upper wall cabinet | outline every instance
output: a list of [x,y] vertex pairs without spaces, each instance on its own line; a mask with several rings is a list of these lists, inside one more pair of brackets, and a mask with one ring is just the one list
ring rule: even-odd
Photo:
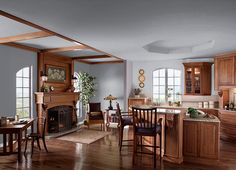
[[212,63],[206,62],[195,62],[193,63],[183,63],[185,70],[185,95],[210,95],[211,93],[211,67]]
[[235,86],[236,84],[236,80],[235,75],[236,77],[235,68],[236,68],[235,66],[236,54],[227,54],[229,55],[224,55],[216,57],[214,62],[215,64],[215,90],[219,90],[219,87],[222,86]]

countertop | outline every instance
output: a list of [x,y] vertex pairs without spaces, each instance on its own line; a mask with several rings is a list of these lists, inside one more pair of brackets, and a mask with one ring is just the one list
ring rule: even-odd
[[146,109],[153,108],[157,108],[157,112],[160,114],[179,114],[181,113],[183,109],[181,108],[161,108],[157,106],[151,105],[139,105],[135,106],[134,104],[134,107],[139,108]]
[[217,117],[212,115],[213,118],[205,118],[201,117],[197,118],[190,118],[189,114],[188,116],[187,114],[186,117],[185,116],[184,121],[189,121],[204,122],[208,122],[219,123],[220,121]]
[[[236,110],[227,110],[219,108],[198,108],[196,107],[197,110],[211,110],[222,111],[231,112],[235,112],[236,114]],[[156,106],[159,108],[174,109],[187,109],[190,107],[186,107],[178,106],[180,107],[174,106]]]

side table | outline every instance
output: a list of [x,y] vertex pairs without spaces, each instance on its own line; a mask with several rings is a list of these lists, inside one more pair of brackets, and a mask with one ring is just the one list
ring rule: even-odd
[[116,110],[109,110],[107,108],[105,114],[106,126],[109,127],[112,125],[114,128],[114,126],[119,127],[119,118],[116,112]]

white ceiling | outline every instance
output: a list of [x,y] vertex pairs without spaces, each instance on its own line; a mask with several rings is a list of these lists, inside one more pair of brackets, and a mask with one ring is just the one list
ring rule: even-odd
[[0,16],[0,37],[16,36],[14,35],[16,35],[28,33],[40,31],[41,30],[36,29],[26,25],[13,20],[7,18],[2,16]]
[[39,38],[30,40],[26,40],[17,42],[18,43],[24,45],[30,46],[35,48],[42,49],[57,48],[64,47],[75,46],[76,44],[72,42],[65,40],[56,36],[51,36],[49,37]]
[[[1,0],[0,5],[1,10],[2,10],[64,35],[119,57],[130,60],[155,60],[206,57],[211,57],[216,54],[233,51],[236,51],[236,0],[176,0],[174,1],[162,0],[88,0],[84,1],[80,0],[72,0],[68,1],[62,0],[21,0],[20,4],[18,0],[13,0],[9,1]],[[211,40],[215,42],[214,47],[204,51],[181,54],[166,54],[152,53],[147,51],[142,47],[156,41],[167,41],[176,46],[190,46],[199,42],[207,42]]]

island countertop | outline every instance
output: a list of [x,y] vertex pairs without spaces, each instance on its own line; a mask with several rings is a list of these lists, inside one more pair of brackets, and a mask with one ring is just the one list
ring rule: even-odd
[[179,108],[178,109],[176,108],[159,108],[158,106],[150,105],[135,105],[132,107],[136,108],[149,109],[153,108],[157,108],[157,113],[162,114],[179,114],[181,113],[183,109]]
[[212,118],[206,118],[202,117],[196,118],[190,118],[189,114],[188,116],[187,114],[184,119],[184,121],[190,121],[205,122],[216,122],[217,123],[221,121],[217,118],[217,117],[212,115]]

